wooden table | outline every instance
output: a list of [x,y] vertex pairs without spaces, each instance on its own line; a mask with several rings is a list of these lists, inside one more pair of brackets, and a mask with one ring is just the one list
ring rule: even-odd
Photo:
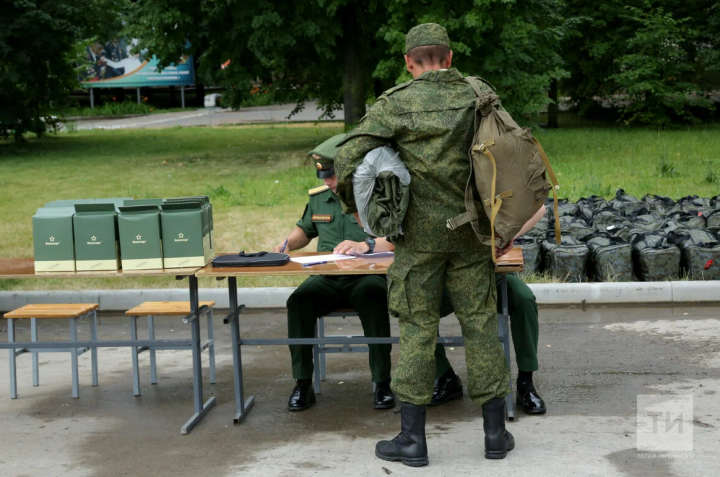
[[83,347],[93,348],[102,347],[156,347],[160,346],[164,349],[191,349],[193,366],[194,409],[195,413],[181,428],[181,434],[187,434],[216,403],[215,396],[204,402],[203,397],[200,322],[200,310],[198,294],[198,280],[195,274],[201,269],[198,267],[171,269],[120,271],[45,272],[35,273],[33,258],[0,258],[0,279],[44,279],[59,278],[63,279],[84,278],[160,277],[174,277],[179,280],[188,278],[191,309],[191,313],[184,317],[183,322],[191,324],[191,340],[128,340],[65,342],[16,342],[4,344],[0,343],[0,349],[9,349],[12,354],[17,349],[60,348]]
[[[395,344],[400,340],[396,337],[377,338],[333,337],[322,337],[295,339],[241,339],[239,317],[244,305],[238,305],[237,290],[237,277],[274,276],[346,275],[386,274],[389,267],[392,263],[394,257],[369,257],[328,263],[307,267],[292,261],[282,266],[264,267],[213,267],[211,263],[198,271],[195,277],[213,277],[217,279],[228,279],[230,311],[223,321],[231,324],[231,347],[233,356],[236,411],[234,423],[239,424],[247,415],[254,403],[254,395],[245,399],[242,372],[241,346],[246,345],[262,346],[267,345],[304,345]],[[503,343],[507,362],[510,363],[509,347],[509,321],[506,273],[523,271],[522,249],[516,247],[498,261],[495,272],[501,274],[501,295],[502,311],[499,315],[499,335]],[[447,345],[461,346],[465,343],[461,337],[439,337],[438,342]],[[506,398],[506,409],[510,420],[514,420],[514,404],[511,392]],[[304,252],[288,254],[292,257],[317,256],[320,261],[323,253]],[[512,389],[512,379],[509,388]]]

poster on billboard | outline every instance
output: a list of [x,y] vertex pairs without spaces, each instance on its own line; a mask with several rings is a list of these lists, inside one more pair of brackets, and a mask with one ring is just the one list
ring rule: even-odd
[[90,44],[85,51],[84,65],[80,71],[79,80],[84,88],[112,88],[160,86],[184,86],[193,85],[195,80],[192,56],[183,56],[178,63],[167,67],[160,72],[157,67],[158,60],[155,56],[147,58],[146,49],[136,53],[132,53],[133,47],[137,44],[137,40],[127,40],[115,38],[104,43],[96,42]]

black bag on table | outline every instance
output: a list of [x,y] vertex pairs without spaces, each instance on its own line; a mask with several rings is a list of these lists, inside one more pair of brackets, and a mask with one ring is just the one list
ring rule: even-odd
[[645,232],[633,233],[631,237],[631,244],[633,248],[633,258],[635,274],[641,281],[658,281],[675,280],[680,277],[680,263],[681,253],[679,248],[668,242],[666,233],[655,231],[657,232]]
[[679,247],[681,251],[681,265],[684,271],[690,279],[707,280],[716,280],[720,279],[720,244],[716,236],[706,230],[679,230],[669,234],[668,237],[669,242]]
[[587,265],[588,275],[598,281],[620,281],[622,282],[633,281],[632,246],[624,240],[618,237],[614,237],[607,233],[601,232],[597,232],[583,239],[589,250],[588,264]]
[[284,253],[279,253],[259,252],[246,254],[243,250],[238,254],[234,254],[222,255],[214,258],[212,262],[213,267],[256,267],[281,266],[290,261],[289,255]]
[[568,282],[581,282],[585,280],[586,276],[586,267],[589,251],[587,246],[583,243],[569,236],[562,235],[561,245],[555,244],[555,233],[552,231],[547,234],[546,239],[542,244],[543,267],[551,273],[555,277]]

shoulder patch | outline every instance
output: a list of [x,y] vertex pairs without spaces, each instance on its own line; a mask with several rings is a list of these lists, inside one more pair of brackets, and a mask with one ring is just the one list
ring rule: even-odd
[[405,88],[411,84],[415,80],[411,80],[404,83],[402,83],[385,91],[382,96],[389,95],[390,95],[400,90]]
[[313,196],[331,189],[326,185],[324,185],[309,190],[308,193],[311,196]]

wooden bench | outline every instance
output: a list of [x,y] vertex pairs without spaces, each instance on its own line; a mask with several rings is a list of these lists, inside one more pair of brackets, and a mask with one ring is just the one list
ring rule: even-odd
[[[98,304],[30,304],[7,313],[3,316],[8,320],[8,343],[15,343],[15,321],[21,319],[30,319],[31,342],[38,343],[38,319],[68,319],[70,324],[70,336],[71,342],[77,342],[77,322],[91,314],[91,342],[97,341],[97,314]],[[39,372],[38,353],[43,352],[70,352],[71,356],[72,382],[72,398],[79,398],[79,386],[78,357],[87,351],[91,350],[92,362],[92,386],[98,386],[98,372],[97,347],[89,346],[90,347],[34,348],[10,349],[10,392],[12,400],[17,398],[16,357],[29,351],[32,355],[33,387],[39,386]]]
[[[146,315],[148,319],[148,340],[155,340],[155,324],[154,317],[159,316],[187,316],[192,312],[190,301],[167,301],[165,302],[145,302],[129,310],[125,314],[130,317],[131,340],[137,340],[137,317]],[[158,345],[131,347],[133,371],[133,388],[135,396],[140,396],[139,354],[145,351],[149,351],[150,357],[151,384],[157,384],[156,350],[177,348],[168,348]],[[201,350],[209,349],[210,369],[210,383],[215,385],[216,379],[213,317],[214,301],[199,302],[200,310],[200,317],[207,314],[207,331],[208,337],[207,341],[201,343]]]

